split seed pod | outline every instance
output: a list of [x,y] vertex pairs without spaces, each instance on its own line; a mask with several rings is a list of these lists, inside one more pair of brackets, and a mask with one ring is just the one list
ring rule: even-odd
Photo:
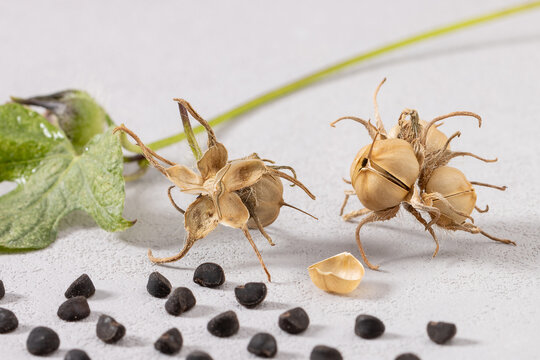
[[[296,178],[294,170],[287,166],[274,166],[272,161],[261,159],[255,154],[241,159],[229,161],[227,151],[224,145],[218,142],[211,127],[185,100],[175,99],[178,103],[187,139],[197,161],[198,174],[187,167],[165,159],[143,144],[137,136],[123,125],[114,130],[128,133],[137,143],[146,159],[183,192],[199,196],[185,211],[176,205],[171,195],[171,191],[174,186],[169,187],[168,194],[173,206],[185,216],[184,224],[187,234],[183,249],[172,257],[156,258],[149,249],[148,254],[151,261],[158,263],[172,262],[180,259],[186,255],[196,241],[206,236],[220,224],[241,230],[250,243],[270,281],[270,275],[248,230],[248,226],[255,227],[265,236],[270,244],[274,245],[269,235],[262,228],[272,223],[278,217],[281,206],[290,206],[283,201],[283,189],[281,178],[288,180],[302,189],[314,200],[314,195]],[[191,127],[188,113],[204,127],[208,136],[208,150],[202,154]],[[279,170],[284,168],[292,170],[293,177]]]
[[365,273],[364,267],[354,256],[347,252],[344,252],[316,263],[308,267],[309,274],[312,281],[317,287],[325,291],[341,294],[346,294],[352,292],[358,287]]

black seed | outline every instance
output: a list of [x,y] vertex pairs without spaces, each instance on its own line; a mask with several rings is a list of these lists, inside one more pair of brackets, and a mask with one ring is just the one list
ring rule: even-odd
[[65,297],[70,298],[78,296],[83,296],[87,298],[91,297],[95,292],[95,288],[93,283],[87,274],[83,274],[73,282],[65,292]]
[[221,266],[217,264],[213,263],[203,263],[197,267],[194,273],[193,281],[201,286],[206,287],[213,288],[219,286],[223,284],[225,280],[225,275],[223,270]]
[[412,353],[405,353],[396,357],[395,360],[421,360],[418,356]]
[[58,309],[57,314],[62,320],[69,321],[77,321],[88,317],[90,313],[90,309],[87,300],[84,296],[76,296],[65,301]]
[[175,289],[169,297],[165,304],[165,308],[168,313],[172,315],[178,316],[184,312],[189,310],[195,306],[196,300],[191,290],[185,287],[180,287]]
[[4,308],[0,308],[0,334],[8,333],[14,330],[18,327],[18,320],[14,313],[13,312],[9,310]]
[[168,279],[163,276],[163,275],[156,271],[156,272],[151,273],[148,279],[147,287],[147,291],[153,296],[159,298],[164,298],[170,294],[172,288],[171,284]]
[[65,355],[64,360],[91,360],[90,358],[85,351],[78,349],[72,349]]
[[434,342],[438,344],[444,344],[450,340],[454,337],[457,331],[455,324],[451,323],[442,322],[438,322],[430,321],[427,326],[427,332],[430,339]]
[[319,345],[314,347],[312,351],[310,356],[310,360],[342,360],[343,358],[341,354],[337,349],[330,347],[322,345]]
[[34,355],[47,355],[55,351],[59,348],[60,343],[60,339],[55,331],[47,327],[37,327],[32,329],[27,339],[26,345],[29,352]]
[[381,320],[375,317],[370,315],[362,314],[357,317],[355,323],[355,334],[365,339],[374,339],[381,336],[385,330],[385,326]]
[[278,326],[284,331],[291,334],[297,334],[302,332],[306,330],[309,325],[310,321],[308,315],[303,308],[297,307],[282,313],[279,317]]
[[177,353],[181,348],[183,343],[183,339],[180,331],[176,328],[171,328],[160,336],[158,340],[154,344],[155,349],[161,352],[161,353],[171,355]]
[[115,319],[107,315],[101,315],[99,319],[96,327],[96,331],[97,337],[106,343],[114,343],[120,340],[125,334],[126,330],[124,326],[116,321]]
[[266,358],[273,358],[277,352],[277,344],[275,338],[271,334],[265,333],[258,333],[253,336],[248,345],[247,350],[251,353],[259,357]]
[[0,299],[2,299],[3,298],[5,294],[5,290],[4,285],[2,280],[0,280]]
[[239,329],[239,322],[235,312],[233,311],[227,311],[216,316],[209,321],[207,325],[207,330],[213,335],[219,337],[229,337],[237,333]]
[[235,297],[239,303],[247,308],[253,308],[262,302],[265,298],[267,294],[267,288],[265,284],[260,282],[250,282],[243,285],[237,286],[235,289]]
[[204,352],[200,351],[192,351],[186,358],[186,360],[213,360],[211,356],[208,354]]

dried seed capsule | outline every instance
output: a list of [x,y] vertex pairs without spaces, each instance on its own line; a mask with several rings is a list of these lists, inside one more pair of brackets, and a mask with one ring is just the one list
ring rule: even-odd
[[172,355],[180,351],[183,343],[183,339],[180,331],[176,328],[171,328],[160,336],[160,337],[154,344],[155,349],[159,351],[164,354]]
[[148,279],[147,288],[148,293],[155,297],[160,298],[164,298],[170,294],[172,288],[171,284],[168,279],[158,272],[151,273]]
[[90,358],[85,351],[78,349],[72,349],[65,355],[64,360],[91,360]]
[[456,325],[452,323],[430,321],[427,325],[427,332],[430,339],[434,342],[438,344],[444,344],[450,340],[454,337],[457,331]]
[[258,333],[253,336],[248,345],[247,350],[251,353],[259,357],[266,358],[273,358],[277,352],[277,344],[275,338],[271,334],[265,333]]
[[165,308],[168,313],[172,315],[177,316],[184,312],[189,310],[195,306],[196,300],[191,290],[185,287],[179,287],[174,290],[167,300],[165,304]]
[[282,313],[279,317],[278,326],[284,331],[290,334],[298,334],[306,330],[309,325],[310,321],[308,315],[303,308],[297,307]]
[[193,281],[201,286],[206,287],[213,288],[219,286],[223,284],[225,280],[225,275],[223,269],[220,265],[213,263],[203,263],[197,267],[194,273]]
[[9,310],[4,308],[0,308],[0,334],[8,333],[14,330],[18,327],[18,320],[14,313],[13,312]]
[[216,316],[209,321],[207,325],[207,330],[213,335],[219,337],[229,337],[237,333],[239,329],[239,322],[236,313],[233,311],[227,311]]
[[73,282],[68,288],[65,293],[65,297],[70,298],[78,296],[83,296],[87,298],[91,297],[95,292],[95,288],[93,283],[87,274],[83,274]]
[[69,321],[77,321],[88,317],[90,313],[90,309],[87,301],[84,296],[76,296],[65,301],[58,309],[57,314],[62,320]]
[[400,355],[399,355],[394,359],[397,360],[421,360],[418,356],[412,353],[405,353]]
[[379,337],[384,333],[385,329],[383,322],[379,319],[375,317],[370,315],[362,314],[357,317],[355,323],[355,334],[365,339],[373,339]]
[[29,352],[34,355],[46,355],[50,354],[58,349],[60,344],[60,339],[55,331],[47,327],[35,327],[30,333],[27,339],[26,345]]
[[111,317],[103,314],[99,319],[96,328],[96,333],[97,337],[106,343],[112,344],[120,340],[125,334],[126,330],[124,326]]
[[0,280],[0,299],[2,299],[3,298],[5,294],[5,290],[4,285],[2,280]]
[[213,360],[211,356],[208,354],[202,351],[192,351],[186,358],[186,360]]
[[310,355],[310,360],[342,360],[343,358],[341,354],[337,349],[330,347],[322,345],[319,345],[314,347]]
[[235,297],[239,303],[247,308],[253,308],[262,302],[265,298],[267,294],[267,288],[265,284],[260,282],[250,282],[243,285],[237,286],[235,289]]

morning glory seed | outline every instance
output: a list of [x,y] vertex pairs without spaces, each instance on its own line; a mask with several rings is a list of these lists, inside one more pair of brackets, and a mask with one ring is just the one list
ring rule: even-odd
[[5,290],[4,285],[2,280],[0,280],[0,299],[2,299],[5,295]]
[[287,311],[283,313],[279,317],[278,324],[281,329],[286,332],[290,334],[298,334],[306,330],[309,325],[310,320],[308,315],[302,307],[298,307]]
[[430,321],[427,326],[427,332],[430,339],[434,342],[438,344],[444,344],[450,340],[454,337],[457,331],[456,325],[452,323],[442,322],[438,322]]
[[235,289],[235,296],[238,302],[242,305],[247,308],[254,308],[264,300],[267,294],[267,288],[265,284],[260,282],[250,282],[243,285],[237,286]]
[[14,330],[18,327],[18,320],[14,313],[13,312],[9,310],[4,308],[0,308],[0,334],[3,334],[8,333]]
[[337,349],[330,347],[322,345],[319,345],[314,347],[310,355],[310,360],[342,360],[343,358],[341,354]]
[[233,311],[227,311],[216,316],[209,321],[207,325],[207,330],[213,335],[219,337],[229,337],[237,333],[239,329],[239,322],[236,313]]
[[177,328],[171,328],[160,336],[158,340],[154,344],[155,349],[161,352],[161,353],[171,355],[179,352],[183,344],[183,340],[182,336],[180,332]]
[[223,269],[220,265],[213,263],[203,263],[197,267],[194,273],[193,281],[201,286],[206,287],[212,288],[217,287],[223,284],[225,280],[225,275]]
[[50,354],[58,349],[60,344],[60,339],[55,331],[47,327],[37,327],[32,329],[27,339],[26,345],[29,352],[34,355],[46,355]]
[[421,360],[418,356],[412,353],[405,353],[396,357],[395,360]]
[[186,360],[213,360],[213,358],[208,354],[202,351],[192,351],[186,358]]
[[121,339],[125,334],[126,330],[124,326],[111,317],[103,314],[99,318],[98,322],[96,326],[96,333],[97,337],[106,343],[110,344],[115,343]]
[[65,355],[64,360],[91,360],[90,358],[85,351],[78,349],[72,349]]
[[73,282],[68,288],[65,293],[65,298],[70,298],[78,296],[83,296],[87,298],[91,297],[95,292],[95,288],[93,283],[87,274],[83,274]]
[[357,317],[355,323],[355,334],[365,339],[374,339],[379,337],[383,334],[385,330],[385,326],[381,320],[375,317],[370,315],[362,314]]
[[160,298],[164,298],[170,294],[172,288],[171,284],[168,279],[158,272],[151,273],[148,279],[147,288],[148,293],[155,297]]
[[77,321],[88,317],[90,313],[90,309],[87,300],[84,296],[77,296],[67,300],[59,306],[57,313],[58,317],[66,321]]
[[253,336],[248,345],[247,350],[251,353],[259,357],[266,358],[272,358],[276,355],[277,351],[277,344],[275,338],[271,334],[265,333],[258,333]]
[[168,313],[172,315],[177,316],[184,312],[189,310],[195,306],[196,300],[191,290],[185,287],[179,287],[174,290],[167,300],[165,304],[165,308]]

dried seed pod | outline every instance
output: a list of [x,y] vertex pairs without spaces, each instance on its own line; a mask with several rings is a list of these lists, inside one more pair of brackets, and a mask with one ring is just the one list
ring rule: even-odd
[[[206,236],[220,224],[242,230],[255,252],[270,282],[270,275],[248,229],[250,227],[258,229],[271,245],[275,245],[263,228],[273,222],[279,214],[281,206],[294,207],[284,202],[282,196],[283,188],[280,178],[286,179],[303,190],[313,199],[315,198],[303,184],[297,180],[293,169],[287,166],[266,165],[270,160],[261,159],[255,154],[241,159],[229,161],[227,151],[224,145],[218,142],[211,127],[185,100],[175,99],[178,104],[187,139],[197,161],[198,174],[185,166],[177,164],[162,157],[144,145],[137,136],[123,125],[114,129],[128,134],[136,141],[146,159],[183,192],[199,196],[185,211],[176,205],[171,195],[172,185],[168,193],[173,206],[186,217],[184,223],[187,235],[183,249],[172,257],[156,258],[149,249],[148,256],[152,262],[161,263],[176,261],[185,256],[196,241]],[[208,150],[202,154],[193,132],[188,113],[206,129],[208,137]],[[293,177],[285,173],[280,169],[287,169],[293,171]]]
[[[439,150],[443,148],[448,140],[447,136],[435,126],[433,126],[428,130],[426,137],[426,142],[425,147],[426,151],[431,152]],[[400,133],[401,129],[405,126],[411,126],[411,120],[405,120],[404,124],[398,124],[391,128],[388,134],[388,138],[399,138]],[[423,120],[418,121],[422,127],[427,126],[427,122]]]
[[317,287],[325,291],[341,294],[346,294],[351,292],[357,288],[363,278],[365,271],[363,266],[354,256],[347,252],[344,252],[316,263],[308,267],[309,274],[312,281]]

